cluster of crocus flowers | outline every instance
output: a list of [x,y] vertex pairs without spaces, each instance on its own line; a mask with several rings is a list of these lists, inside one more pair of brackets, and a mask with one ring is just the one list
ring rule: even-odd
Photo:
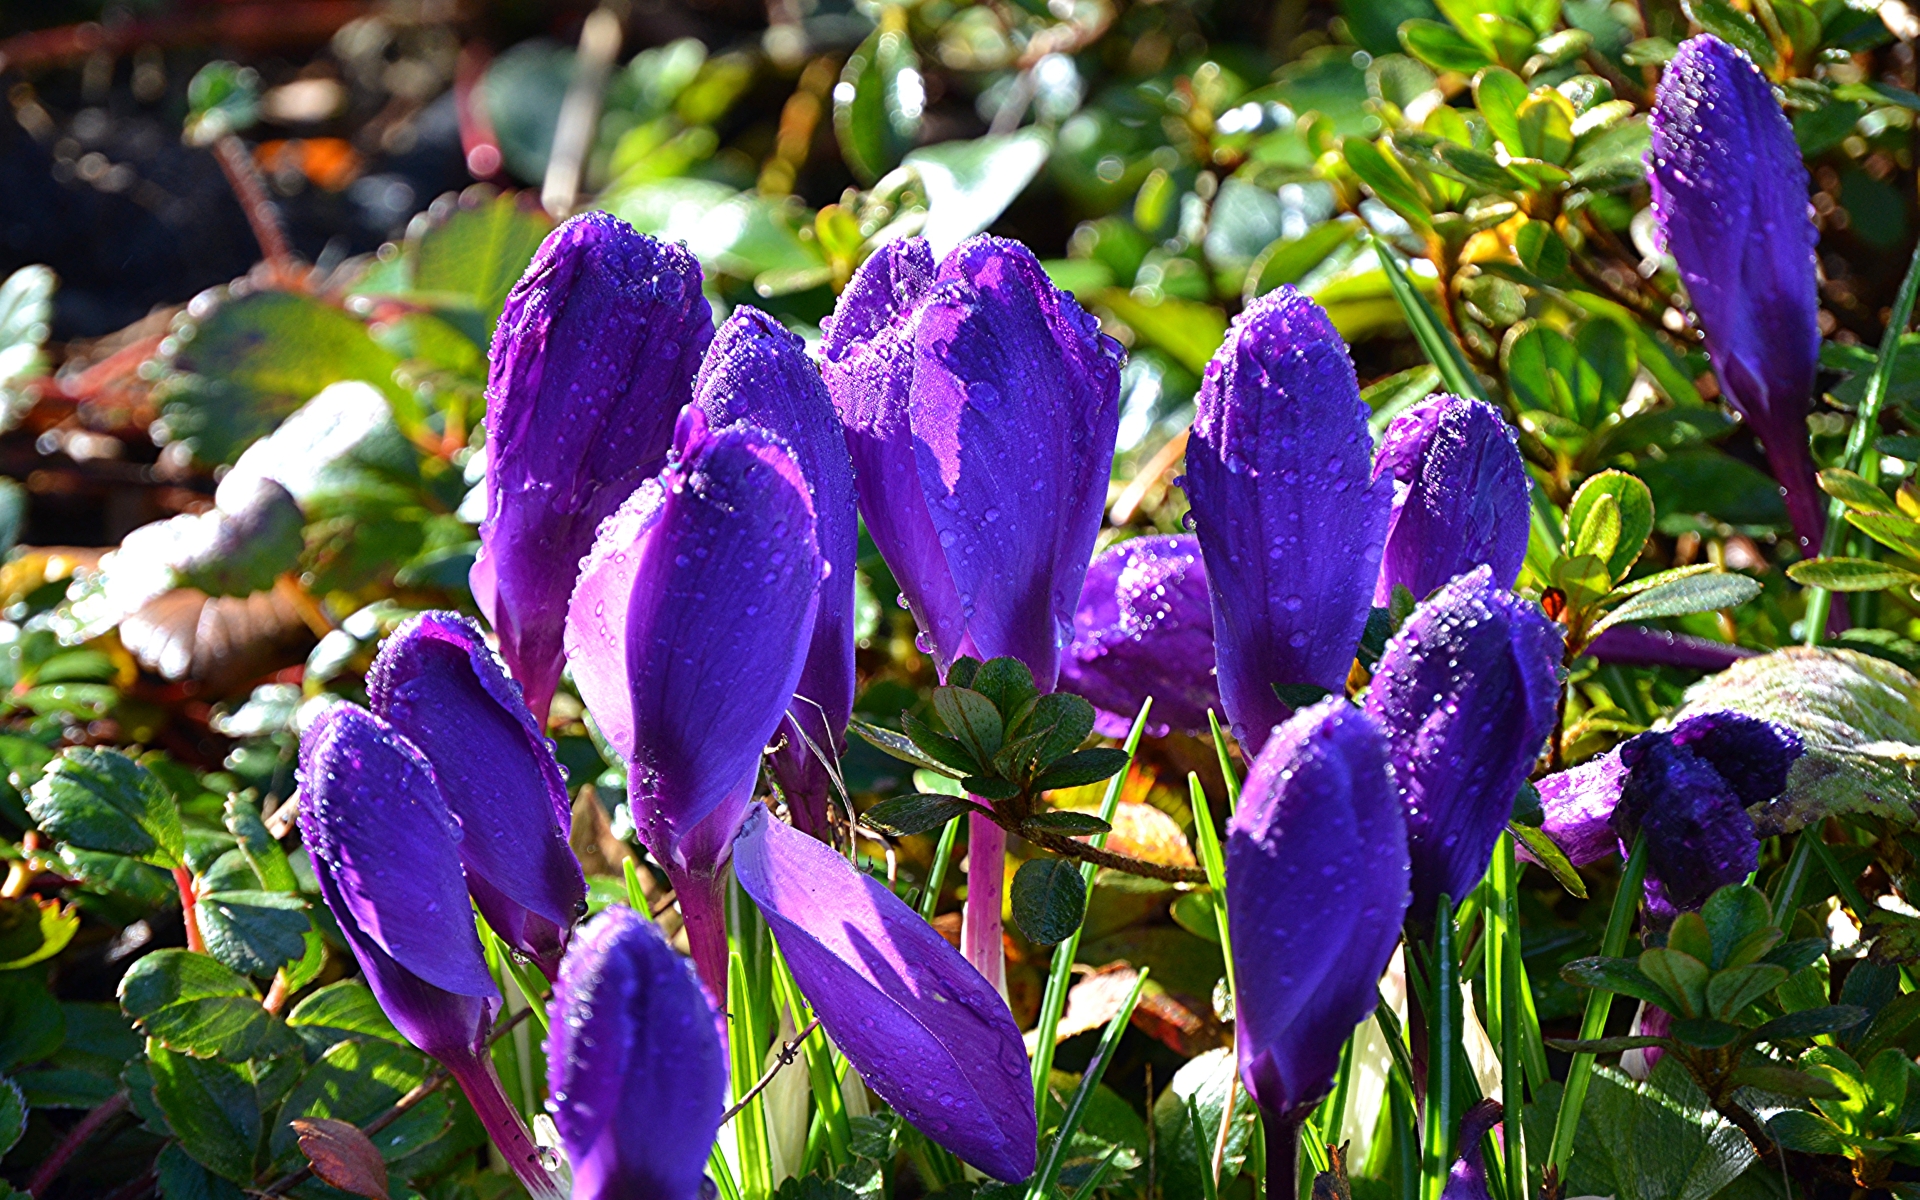
[[1809,177],[1792,130],[1770,83],[1746,55],[1709,33],[1685,41],[1661,77],[1650,122],[1649,170],[1655,219],[1661,242],[1674,260],[1728,403],[1752,426],[1779,481],[1802,554],[1816,554],[1824,526],[1824,500],[1815,481],[1806,421],[1812,407],[1819,348],[1816,229],[1809,199]]

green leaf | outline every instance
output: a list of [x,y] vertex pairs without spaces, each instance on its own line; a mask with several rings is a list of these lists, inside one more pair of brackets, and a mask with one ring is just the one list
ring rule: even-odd
[[895,166],[914,144],[920,128],[925,98],[919,62],[906,31],[890,19],[884,20],[848,58],[834,93],[833,124],[845,163],[863,183],[871,184]]
[[1561,970],[1562,979],[1578,986],[1603,989],[1631,996],[1672,1012],[1678,1012],[1681,1007],[1680,1001],[1644,974],[1634,960],[1592,957],[1570,961]]
[[1605,561],[1613,556],[1621,540],[1621,519],[1620,506],[1613,496],[1603,494],[1587,506],[1582,520],[1574,534],[1569,553],[1574,556],[1593,556]]
[[309,925],[306,901],[298,896],[260,889],[212,891],[198,897],[196,910],[209,953],[233,969],[251,975],[267,975],[304,956]]
[[81,917],[77,908],[62,905],[57,898],[42,899],[29,895],[16,898],[0,898],[0,971],[13,970],[51,958],[66,947],[80,927]]
[[1770,905],[1764,893],[1754,887],[1736,883],[1719,888],[1711,894],[1700,909],[1699,918],[1711,936],[1712,944],[1710,965],[1720,969],[1729,965],[1734,947],[1769,929],[1773,919]]
[[49,336],[57,278],[46,266],[31,265],[18,268],[0,284],[0,411],[6,411],[10,420],[32,402],[18,390],[21,384],[45,374],[48,366],[44,346]]
[[[981,664],[970,681],[959,684],[983,694],[992,702],[1005,722],[1010,724],[1023,707],[1040,695],[1030,670],[1020,660],[1010,657],[1000,657]],[[950,672],[949,683],[955,683]]]
[[1341,147],[1348,165],[1377,198],[1423,232],[1432,229],[1433,213],[1411,179],[1377,146],[1363,137],[1347,137]]
[[1090,835],[1110,831],[1112,825],[1095,814],[1069,810],[1049,810],[1036,813],[1025,819],[1021,827],[1074,837]]
[[1092,732],[1095,716],[1092,705],[1080,696],[1064,692],[1055,692],[1040,697],[1019,732],[1048,731],[1033,748],[1033,761],[1043,764],[1050,764],[1067,756],[1078,748]]
[[258,810],[252,803],[237,795],[228,798],[223,815],[225,826],[234,837],[239,849],[264,887],[275,891],[294,892],[299,890],[297,880],[284,850],[268,830]]
[[1783,1148],[1809,1154],[1845,1156],[1851,1144],[1834,1123],[1821,1115],[1803,1110],[1788,1108],[1776,1113],[1766,1120],[1767,1131]]
[[[1212,1154],[1223,1121],[1226,1117],[1227,1134],[1222,1162],[1222,1180],[1238,1177],[1255,1142],[1256,1108],[1245,1088],[1232,1083],[1235,1066],[1232,1048],[1218,1048],[1204,1052],[1185,1063],[1155,1100],[1152,1115],[1157,1145],[1157,1177],[1166,1197],[1193,1200],[1203,1195],[1202,1179],[1211,1177]],[[1200,1137],[1195,1138],[1189,1112],[1199,1117]],[[1183,933],[1178,936],[1192,944],[1193,939]],[[1154,977],[1166,982],[1156,967]]]
[[1727,1022],[1707,1018],[1677,1019],[1673,1021],[1670,1031],[1673,1038],[1687,1046],[1707,1050],[1723,1049],[1738,1040],[1742,1032],[1739,1027]]
[[1849,523],[1866,533],[1876,541],[1898,553],[1914,559],[1920,559],[1920,523],[1902,514],[1865,513],[1850,511],[1844,515]]
[[257,1151],[262,1138],[264,1121],[254,1071],[247,1065],[193,1057],[171,1051],[156,1042],[150,1042],[147,1053],[154,1084],[154,1098],[184,1151],[219,1175],[237,1183],[252,1184],[255,1173]]
[[1488,128],[1512,156],[1526,156],[1525,146],[1521,136],[1518,113],[1527,96],[1526,86],[1517,75],[1502,66],[1488,66],[1474,78],[1473,92],[1476,105],[1487,122]]
[[1782,968],[1766,963],[1753,963],[1714,972],[1707,986],[1707,1010],[1711,1016],[1724,1020],[1733,1020],[1750,1004],[1770,992],[1787,978],[1789,974]]
[[1143,341],[1159,348],[1195,374],[1201,373],[1223,341],[1227,326],[1225,314],[1214,305],[1168,297],[1152,302],[1145,301],[1120,288],[1108,288],[1092,298],[1098,306],[1108,309],[1135,331]]
[[1727,1078],[1734,1087],[1750,1087],[1783,1095],[1817,1099],[1838,1096],[1842,1093],[1832,1083],[1808,1073],[1778,1066],[1755,1065],[1737,1069]]
[[1398,31],[1400,42],[1412,56],[1439,71],[1452,71],[1468,75],[1491,62],[1491,57],[1482,48],[1449,25],[1422,18],[1417,18],[1403,22]]
[[1277,239],[1266,247],[1249,266],[1242,290],[1243,306],[1280,286],[1297,283],[1335,251],[1358,235],[1362,227],[1358,221],[1348,216],[1340,216],[1312,227],[1299,237]]
[[480,323],[454,322],[470,336],[479,332],[478,344],[483,348],[491,344],[492,332],[510,288],[523,274],[552,225],[541,212],[522,204],[510,193],[470,207],[461,207],[444,221],[432,225],[408,248],[412,262],[411,287],[417,298],[431,297],[438,308],[457,307],[481,317]]
[[1602,555],[1613,581],[1622,580],[1643,551],[1646,540],[1653,530],[1655,513],[1652,495],[1644,482],[1632,475],[1616,470],[1607,470],[1589,477],[1575,494],[1568,511],[1566,527],[1570,538],[1577,542],[1573,554],[1584,553],[1578,547],[1578,536],[1582,535],[1594,509],[1604,497],[1613,500],[1618,510],[1620,529],[1613,549]]
[[211,1172],[184,1152],[177,1143],[169,1143],[155,1162],[155,1175],[162,1200],[246,1200],[246,1193],[233,1183]]
[[1218,945],[1220,928],[1215,894],[1208,889],[1183,893],[1175,899],[1170,908],[1170,914],[1178,925],[1189,932]]
[[933,707],[952,736],[958,740],[975,762],[990,763],[1001,747],[1004,736],[1004,723],[994,703],[981,693],[965,687],[945,686],[933,690]]
[[373,340],[365,325],[343,310],[306,295],[282,291],[260,291],[223,303],[196,325],[175,363],[198,378],[183,381],[163,406],[167,432],[176,440],[190,440],[197,457],[210,462],[233,461],[238,452],[330,384],[350,380],[363,381],[382,391],[406,425],[419,416],[413,396],[393,381],[399,357]]
[[1125,768],[1130,759],[1124,750],[1113,748],[1095,748],[1075,752],[1047,764],[1045,770],[1032,781],[1032,791],[1039,792],[1082,786],[1110,778]]
[[1712,573],[1691,576],[1638,593],[1615,608],[1592,627],[1595,635],[1617,624],[1736,607],[1758,596],[1762,589],[1757,581],[1742,575]]
[[41,970],[29,969],[0,973],[0,1072],[43,1060],[60,1049],[66,1033],[66,1021],[61,1007],[48,990]]
[[1542,87],[1535,90],[1517,111],[1516,117],[1525,154],[1517,157],[1530,158],[1557,165],[1566,162],[1572,151],[1573,139],[1572,127],[1575,116],[1571,103],[1556,90]]
[[906,155],[902,163],[916,171],[927,196],[929,212],[923,233],[939,257],[961,242],[991,225],[1041,171],[1052,152],[1052,135],[1045,127],[1031,126],[1011,134],[987,136],[969,141],[951,141],[916,149]]
[[1596,1067],[1577,1132],[1565,1190],[1567,1195],[1631,1196],[1638,1200],[1701,1200],[1722,1195],[1755,1161],[1753,1150],[1741,1130],[1715,1112],[1673,1054],[1659,1061],[1649,1081],[1634,1081],[1611,1067]]
[[157,950],[139,959],[123,978],[118,992],[122,1007],[150,1038],[174,1050],[197,1057],[217,1057],[232,1063],[296,1052],[300,1045],[278,1018],[266,1012],[252,983],[207,955],[175,948]]
[[1643,951],[1638,961],[1640,973],[1681,1004],[1668,1010],[1678,1016],[1694,1017],[1704,1014],[1707,1009],[1706,989],[1709,978],[1709,969],[1705,964],[1689,955],[1670,949],[1657,948]]
[[1725,0],[1683,0],[1683,7],[1690,19],[1704,30],[1729,43],[1744,53],[1764,70],[1777,64],[1777,55],[1770,39],[1754,18],[1738,10]]
[[[901,761],[957,779],[977,772],[978,764],[951,765],[926,753],[908,736],[856,718],[849,720],[849,730],[877,749]],[[927,728],[927,733],[936,739],[945,737]]]
[[1563,850],[1541,828],[1510,822],[1507,829],[1539,865],[1543,866],[1564,889],[1578,898],[1586,899],[1587,889],[1584,880],[1573,866]]
[[18,1085],[4,1076],[0,1076],[0,1157],[4,1157],[18,1142],[26,1127],[28,1108],[25,1097]]
[[35,821],[53,838],[89,850],[134,856],[154,865],[171,868],[181,864],[185,843],[175,800],[152,774],[120,751],[75,746],[64,751],[31,790],[27,806]]
[[[304,1164],[295,1132],[288,1123],[297,1117],[339,1120],[357,1126],[369,1123],[424,1080],[430,1063],[420,1052],[381,1041],[345,1041],[333,1046],[303,1074],[284,1102],[272,1134],[270,1154],[275,1172],[294,1169]],[[385,1162],[392,1163],[431,1143],[448,1130],[453,1105],[444,1092],[435,1092],[417,1106],[427,1111],[410,1110],[382,1130],[370,1135]]]
[[1866,1009],[1852,1005],[1829,1005],[1788,1013],[1763,1024],[1754,1031],[1756,1039],[1764,1041],[1806,1039],[1850,1029],[1867,1020],[1869,1014]]
[[1843,592],[1866,592],[1920,585],[1920,576],[1903,568],[1870,559],[1838,557],[1824,557],[1792,563],[1788,568],[1788,576],[1801,585]]
[[974,811],[974,806],[964,799],[938,794],[916,794],[893,798],[875,805],[860,816],[861,823],[895,837],[911,836],[938,830],[957,817]]
[[991,776],[969,776],[960,781],[962,788],[968,793],[992,801],[1011,800],[1021,794],[1021,788],[1017,784],[1002,778]]
[[1900,511],[1894,500],[1878,487],[1857,474],[1840,468],[1829,468],[1819,472],[1819,485],[1828,495],[1840,500],[1850,508],[1858,511],[1896,514]]
[[[300,1001],[287,1016],[287,1022],[314,1050],[323,1050],[342,1036],[372,1038],[405,1046],[410,1045],[391,1023],[368,986],[358,980],[343,980],[319,988]],[[325,1045],[315,1045],[323,1038]]]
[[1432,364],[1438,369],[1449,390],[1463,397],[1487,400],[1486,394],[1453,338],[1425,298],[1413,285],[1392,249],[1376,235],[1370,239],[1378,261],[1411,332]]
[[1011,885],[1010,898],[1013,918],[1028,939],[1038,945],[1053,945],[1066,940],[1080,925],[1085,912],[1087,887],[1076,864],[1055,857],[1028,860],[1019,868]]

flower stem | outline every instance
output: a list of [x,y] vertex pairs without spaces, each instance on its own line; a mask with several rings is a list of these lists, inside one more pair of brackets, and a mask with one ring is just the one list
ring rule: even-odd
[[492,1065],[490,1056],[482,1052],[469,1057],[455,1057],[445,1061],[446,1067],[467,1098],[486,1132],[533,1200],[564,1200],[556,1186],[518,1113],[508,1100]]
[[724,1009],[727,999],[729,949],[727,936],[722,875],[701,876],[669,864],[666,871],[678,900],[691,954],[699,976],[708,989],[716,1008]]
[[1301,1113],[1282,1114],[1263,1111],[1261,1123],[1264,1129],[1266,1168],[1266,1200],[1295,1200],[1298,1194],[1299,1178],[1298,1159],[1301,1123]]
[[969,815],[968,886],[963,909],[962,950],[965,957],[996,990],[1005,993],[1004,953],[1001,906],[1004,883],[1005,855],[1005,831],[979,812]]
[[196,907],[197,897],[194,879],[190,869],[183,865],[173,868],[172,873],[182,904],[187,950],[196,953],[206,953],[203,935],[198,922]]

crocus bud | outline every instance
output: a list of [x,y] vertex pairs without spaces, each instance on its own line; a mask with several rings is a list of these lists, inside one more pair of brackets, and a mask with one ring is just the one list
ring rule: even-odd
[[1291,710],[1274,688],[1304,685],[1342,694],[1374,594],[1392,497],[1391,482],[1372,478],[1367,414],[1345,344],[1320,306],[1288,286],[1260,298],[1239,316],[1206,370],[1188,449],[1185,481],[1210,586],[1220,694],[1237,740],[1253,754]]
[[828,814],[831,777],[827,762],[842,754],[854,693],[854,585],[858,547],[858,525],[853,473],[844,431],[827,391],[801,340],[759,309],[738,307],[716,335],[696,382],[694,400],[715,428],[744,423],[761,428],[784,440],[811,488],[819,545],[826,569],[805,665],[769,764],[798,826],[821,839],[830,837]]
[[706,1167],[723,1112],[728,1070],[714,1012],[699,981],[650,920],[628,908],[614,905],[583,927],[567,954],[552,998],[546,1051],[551,1110],[572,1170],[573,1200],[701,1200]]
[[1413,880],[1412,920],[1424,927],[1432,921],[1439,895],[1462,901],[1486,873],[1493,847],[1555,723],[1563,646],[1561,629],[1534,604],[1493,585],[1489,567],[1483,566],[1458,577],[1419,606],[1382,653],[1364,705],[1388,733],[1396,778],[1406,813]]
[[942,674],[957,656],[1019,658],[1045,691],[1054,685],[1103,509],[1117,427],[1120,348],[1069,295],[1055,288],[1028,249],[1015,242],[980,236],[962,244],[934,270],[924,239],[892,242],[863,264],[842,296],[823,342],[823,374],[844,422],[857,474],[860,511],[903,591]]
[[1461,1118],[1459,1132],[1459,1156],[1451,1167],[1441,1200],[1491,1200],[1484,1150],[1484,1140],[1488,1133],[1502,1122],[1502,1106],[1498,1100],[1488,1099],[1474,1104]]
[[481,551],[469,578],[476,601],[498,633],[503,656],[537,718],[543,722],[561,671],[563,624],[579,561],[592,544],[596,528],[640,483],[658,470],[713,329],[698,263],[684,248],[644,236],[608,213],[589,212],[566,222],[548,236],[507,300],[495,333],[487,394],[487,514],[481,526]]
[[1205,571],[1197,541],[1190,535],[1141,537],[1123,541],[1102,552],[1090,565],[1074,620],[1074,638],[1062,663],[1060,688],[1086,698],[1096,706],[1096,732],[1113,737],[1124,736],[1145,698],[1154,698],[1148,731],[1157,738],[1176,728],[1190,734],[1207,730],[1207,711],[1220,705],[1215,681],[1211,610]]
[[585,910],[585,883],[580,865],[569,845],[570,809],[563,776],[550,744],[522,700],[520,688],[505,676],[477,626],[457,613],[429,612],[408,620],[384,642],[366,681],[371,708],[419,749],[431,764],[442,798],[466,834],[457,845],[469,888],[482,915],[505,942],[527,954],[551,979],[557,973],[570,930]]
[[1393,506],[1373,605],[1386,608],[1396,586],[1405,586],[1416,599],[1423,598],[1456,576],[1481,565],[1490,565],[1494,584],[1511,589],[1523,564],[1530,530],[1529,486],[1514,431],[1497,409],[1482,401],[1438,393],[1400,416],[1391,423],[1374,458],[1374,476],[1393,479]]
[[701,409],[689,406],[680,417],[673,459],[656,479],[647,481],[603,527],[582,568],[567,622],[567,651],[577,686],[603,735],[628,763],[630,801],[639,835],[674,884],[700,975],[717,996],[725,996],[727,951],[720,892],[726,855],[753,793],[763,749],[784,717],[806,659],[823,570],[809,487],[798,463],[773,435],[746,424],[713,431]]
[[1803,748],[1799,735],[1782,725],[1731,711],[1715,710],[1687,716],[1669,729],[1639,734],[1602,756],[1539,781],[1544,829],[1578,866],[1624,850],[1642,833],[1647,843],[1646,898],[1651,912],[1662,917],[1697,908],[1719,887],[1745,879],[1757,865],[1759,841],[1749,808],[1779,797]]
[[487,1052],[487,1035],[501,998],[485,962],[474,924],[458,848],[463,832],[443,802],[426,758],[393,727],[355,704],[340,703],[324,711],[301,737],[299,825],[323,897],[384,1012],[407,1040],[440,1061],[466,1094],[491,1139],[536,1200],[559,1196],[527,1131],[501,1089]]
[[1818,234],[1810,213],[1809,177],[1792,130],[1768,81],[1744,54],[1709,33],[1684,41],[1662,76],[1651,117],[1650,178],[1657,234],[1676,264],[1728,403],[1754,428],[1782,488],[1802,554],[1818,553],[1826,503],[1816,483],[1806,422],[1812,404],[1819,346],[1816,246]]
[[881,883],[857,871],[833,849],[772,819],[764,807],[755,806],[741,827],[733,853],[736,878],[767,919],[797,982],[829,1035],[870,1087],[927,1137],[994,1178],[1014,1182],[1028,1178],[1036,1164],[1037,1120],[1027,1055],[1007,1005],[993,988],[948,942]]
[[1226,897],[1232,934],[1239,1071],[1269,1126],[1269,1195],[1286,1198],[1294,1195],[1293,1158],[1299,1124],[1331,1087],[1343,1044],[1379,1004],[1378,981],[1398,941],[1409,895],[1407,831],[1388,758],[1388,740],[1372,718],[1343,699],[1330,699],[1300,712],[1273,732],[1251,766],[1237,811],[1228,823]]

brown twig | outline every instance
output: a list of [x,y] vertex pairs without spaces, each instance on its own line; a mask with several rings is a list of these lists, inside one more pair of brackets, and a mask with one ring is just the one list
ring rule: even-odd
[[[407,1111],[446,1084],[453,1077],[445,1067],[438,1067],[423,1079],[421,1083],[403,1095],[388,1109],[360,1128],[369,1137],[389,1126]],[[282,1195],[311,1176],[312,1168],[310,1164],[275,1180],[258,1194],[269,1197]],[[531,1015],[533,1010],[529,1007],[521,1009],[498,1025],[487,1042],[490,1050],[522,1021]]]
[[97,1106],[72,1127],[34,1173],[26,1188],[27,1194],[38,1197],[51,1185],[81,1146],[112,1119],[127,1109],[129,1102],[128,1093],[122,1091]]
[[213,141],[212,151],[240,205],[265,259],[281,286],[291,285],[295,280],[292,251],[281,223],[278,210],[272,200],[244,142],[235,134],[226,134]]
[[723,1113],[721,1120],[722,1126],[737,1115],[765,1089],[782,1069],[791,1064],[798,1055],[805,1040],[821,1023],[818,1015],[791,1040],[783,1044],[776,1061],[766,1072],[742,1097],[740,1101]]
[[1208,882],[1202,868],[1165,865],[1105,850],[1063,835],[1012,825],[1002,825],[1020,836],[1059,855],[1127,873],[1169,882],[1202,884]]

